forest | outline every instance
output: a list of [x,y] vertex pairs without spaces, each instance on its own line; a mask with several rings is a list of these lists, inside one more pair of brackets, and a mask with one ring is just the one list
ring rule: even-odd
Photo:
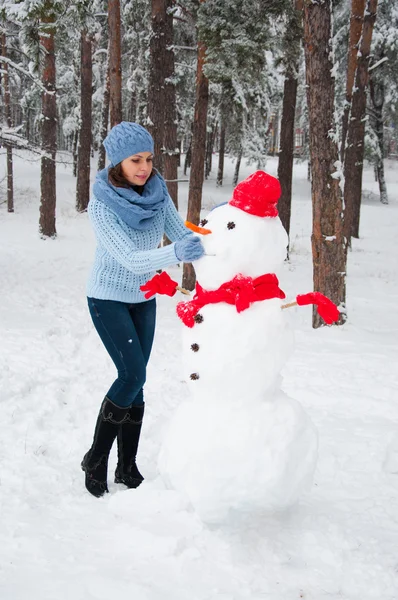
[[[198,224],[202,205],[203,180],[216,171],[217,185],[223,186],[225,156],[235,160],[233,184],[237,185],[242,160],[256,169],[264,169],[268,155],[278,156],[278,174],[282,189],[278,212],[288,234],[290,229],[293,161],[306,161],[311,182],[313,211],[312,248],[314,289],[328,295],[341,309],[340,325],[346,321],[346,269],[352,238],[359,238],[363,163],[370,160],[379,186],[381,207],[389,202],[384,173],[384,158],[398,159],[398,5],[384,0],[180,0],[64,0],[0,0],[1,53],[1,89],[0,144],[7,155],[7,172],[0,184],[0,200],[11,214],[14,210],[13,151],[27,149],[41,158],[41,181],[39,233],[42,238],[56,238],[56,175],[58,163],[72,161],[76,184],[76,212],[86,211],[90,196],[90,163],[93,156],[98,157],[98,169],[105,168],[106,158],[102,141],[111,127],[124,120],[137,122],[148,128],[155,141],[155,166],[166,179],[170,195],[178,209],[179,166],[189,182],[187,219]],[[189,289],[194,288],[195,274],[191,264],[184,264],[183,285]],[[313,327],[322,324],[314,311]]]

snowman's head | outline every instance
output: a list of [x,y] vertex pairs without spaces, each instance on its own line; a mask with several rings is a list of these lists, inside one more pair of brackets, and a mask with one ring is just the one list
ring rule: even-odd
[[280,194],[280,185],[277,179],[261,171],[258,171],[236,186],[231,201],[212,210],[201,224],[209,233],[203,232],[202,239],[206,254],[194,264],[198,281],[206,288],[215,288],[238,274],[254,277],[267,273],[277,273],[286,257],[288,237],[278,216],[276,204]]

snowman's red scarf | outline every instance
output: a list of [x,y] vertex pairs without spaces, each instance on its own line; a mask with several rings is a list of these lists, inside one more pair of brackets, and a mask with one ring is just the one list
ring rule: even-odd
[[240,274],[229,281],[223,284],[216,290],[208,291],[203,289],[198,282],[196,285],[196,293],[192,300],[188,302],[181,302],[177,304],[177,314],[186,326],[192,328],[195,323],[195,317],[203,306],[210,304],[224,302],[235,306],[238,313],[248,309],[253,302],[275,298],[285,299],[285,294],[279,287],[279,283],[275,274],[265,274],[254,279]]

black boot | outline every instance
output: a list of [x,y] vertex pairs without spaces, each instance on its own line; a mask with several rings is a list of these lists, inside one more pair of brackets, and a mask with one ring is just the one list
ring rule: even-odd
[[117,406],[106,396],[102,403],[99,413],[95,429],[93,443],[89,451],[85,455],[81,464],[82,470],[86,473],[85,482],[86,489],[93,495],[97,497],[103,496],[105,492],[108,492],[107,481],[107,471],[109,454],[114,441],[117,435],[119,427],[129,418],[130,407],[125,408]]
[[136,488],[140,485],[144,478],[139,471],[136,464],[136,457],[144,412],[144,404],[141,406],[130,406],[130,418],[120,425],[117,436],[118,446],[118,462],[115,473],[115,483],[122,483],[131,488]]

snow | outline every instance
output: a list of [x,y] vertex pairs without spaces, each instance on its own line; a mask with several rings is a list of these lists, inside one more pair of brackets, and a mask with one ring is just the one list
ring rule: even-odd
[[[190,394],[183,375],[180,323],[174,311],[178,298],[158,298],[158,325],[146,389],[147,408],[138,463],[147,480],[136,490],[128,490],[111,482],[116,460],[114,450],[110,459],[109,494],[99,500],[87,494],[79,462],[89,446],[100,401],[114,376],[113,368],[90,321],[84,295],[85,283],[94,250],[94,239],[85,214],[76,214],[74,207],[75,184],[69,164],[58,166],[57,240],[40,240],[38,232],[40,162],[22,160],[28,156],[22,150],[15,159],[16,189],[14,214],[6,214],[6,203],[0,204],[0,275],[2,298],[0,309],[0,391],[1,413],[0,458],[0,597],[4,600],[83,600],[132,597],[142,600],[291,600],[301,598],[316,600],[395,600],[398,596],[398,563],[396,553],[398,534],[398,402],[397,336],[398,268],[396,259],[398,180],[396,162],[386,163],[386,176],[391,204],[383,207],[372,195],[378,191],[371,168],[365,169],[363,186],[368,195],[361,213],[361,240],[354,240],[348,263],[347,287],[348,322],[342,327],[311,329],[311,307],[285,310],[295,333],[295,351],[283,369],[283,392],[300,403],[319,431],[319,455],[313,488],[288,510],[249,515],[233,514],[220,525],[205,525],[183,492],[167,489],[157,470],[159,452],[171,419],[180,403]],[[311,203],[305,163],[295,165],[290,262],[285,264],[281,278],[288,300],[311,289]],[[233,165],[227,160],[225,186],[216,189],[215,175],[205,184],[203,217],[212,206],[230,198]],[[187,184],[180,184],[181,214],[185,212]],[[266,170],[275,175],[277,162],[269,158]],[[169,273],[177,280],[182,272],[174,267]],[[241,179],[254,169],[242,167]],[[1,160],[3,174],[6,156],[2,151]]]
[[[296,503],[299,497],[311,488],[317,455],[317,436],[313,426],[300,404],[276,390],[267,401],[260,397],[254,402],[249,388],[245,395],[240,397],[240,403],[235,405],[233,396],[220,394],[218,403],[215,393],[210,402],[208,397],[195,394],[194,400],[181,403],[173,416],[161,450],[159,464],[161,474],[168,487],[186,494],[198,516],[207,524],[222,525],[250,515],[251,519],[286,508]],[[245,370],[242,362],[240,372]]]

